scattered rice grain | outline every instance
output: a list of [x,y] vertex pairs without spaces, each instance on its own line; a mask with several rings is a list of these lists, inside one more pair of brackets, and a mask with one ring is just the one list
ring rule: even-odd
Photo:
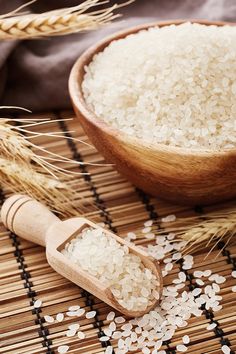
[[64,319],[64,314],[63,313],[59,313],[56,315],[56,319],[58,322],[62,322]]
[[35,301],[33,305],[35,309],[36,308],[40,308],[42,305],[42,301],[39,299]]
[[225,345],[224,344],[221,348],[222,352],[225,354],[230,354],[231,352],[231,350],[229,346]]
[[210,331],[210,330],[214,329],[217,325],[214,321],[213,323],[211,323],[205,328]]
[[49,315],[45,315],[44,318],[47,323],[53,323],[54,322],[54,318],[53,317]]
[[189,336],[188,335],[184,335],[182,338],[183,343],[185,344],[189,344],[190,340]]
[[176,346],[176,350],[180,352],[186,352],[187,351],[187,347],[183,344],[178,345]]
[[69,349],[69,346],[67,345],[61,345],[63,346],[59,346],[57,349],[58,353],[62,354],[66,353]]
[[96,315],[96,311],[89,311],[91,312],[87,312],[85,316],[87,319],[91,319],[95,317]]
[[81,331],[80,330],[77,334],[78,338],[82,340],[83,339],[85,338],[85,333]]

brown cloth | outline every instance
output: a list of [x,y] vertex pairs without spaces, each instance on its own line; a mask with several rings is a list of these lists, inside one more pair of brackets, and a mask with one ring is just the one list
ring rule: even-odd
[[[158,20],[182,18],[186,19],[193,18],[202,18],[214,20],[221,20],[236,21],[236,0],[136,0],[136,2],[124,8],[120,8],[120,12],[124,14],[123,18],[104,28],[94,31],[81,34],[74,34],[65,36],[23,41],[6,41],[0,43],[0,72],[1,76],[0,85],[0,105],[16,105],[35,110],[62,109],[70,106],[70,102],[67,85],[69,73],[73,64],[83,51],[98,40],[115,31],[137,24]],[[63,0],[40,0],[29,7],[32,12],[41,12],[62,7],[67,7],[76,5],[81,1]],[[1,13],[7,12],[16,8],[26,1],[14,0],[0,0],[0,9]],[[122,1],[117,0],[118,3]]]

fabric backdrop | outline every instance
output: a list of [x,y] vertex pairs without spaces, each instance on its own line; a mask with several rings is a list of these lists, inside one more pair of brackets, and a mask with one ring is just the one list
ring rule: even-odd
[[[121,8],[120,12],[124,14],[123,18],[106,27],[96,31],[79,34],[43,39],[20,41],[5,41],[0,43],[0,105],[16,105],[31,109],[35,111],[40,110],[68,108],[70,104],[67,85],[69,73],[74,62],[85,49],[98,40],[107,35],[118,30],[137,24],[158,20],[182,18],[202,18],[214,20],[221,20],[236,21],[236,0],[136,0],[136,2],[125,8]],[[62,7],[67,7],[76,5],[82,1],[64,0],[38,0],[37,3],[30,6],[31,12],[41,12]],[[0,9],[1,13],[7,13],[26,1],[14,0],[0,0]]]

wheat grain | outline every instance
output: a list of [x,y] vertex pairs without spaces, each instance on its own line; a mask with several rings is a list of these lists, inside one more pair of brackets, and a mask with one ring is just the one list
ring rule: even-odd
[[29,165],[24,163],[18,163],[12,160],[8,160],[0,157],[0,185],[3,186],[10,191],[16,193],[25,193],[36,199],[41,201],[50,206],[51,209],[65,216],[74,216],[85,212],[85,207],[82,200],[81,201],[76,208],[72,202],[75,198],[74,192],[65,184],[36,171]]
[[[236,232],[236,210],[233,208],[226,210],[222,212],[205,214],[200,217],[204,220],[199,220],[199,218],[190,218],[186,220],[191,223],[184,226],[176,232],[175,231],[176,237],[187,242],[184,248],[184,253],[188,252],[192,252],[198,250],[203,247],[211,246],[209,253],[218,246],[221,241],[224,241],[225,243],[224,247],[231,241]],[[192,222],[196,222],[196,220],[200,221],[197,224],[193,225]]]
[[[72,172],[66,169],[67,164],[74,165],[80,165],[80,162],[75,161],[68,158],[46,150],[44,147],[37,146],[30,141],[31,138],[37,136],[48,136],[52,138],[57,137],[58,139],[58,134],[54,133],[39,133],[25,129],[40,124],[49,124],[52,122],[48,119],[30,120],[25,118],[19,119],[10,119],[0,118],[0,183],[1,187],[11,192],[22,193],[26,193],[33,197],[47,204],[52,210],[62,214],[64,216],[74,216],[87,211],[88,201],[85,201],[81,196],[74,193],[73,187],[71,181],[71,175],[76,175],[78,172]],[[18,126],[12,125],[18,122]],[[63,176],[63,182],[60,180]]]
[[[45,169],[48,173],[57,178],[54,172],[59,173],[65,173],[67,176],[71,172],[62,168],[50,162],[70,163],[78,165],[84,165],[84,163],[67,158],[46,150],[42,147],[38,146],[31,142],[32,138],[40,136],[47,136],[53,138],[61,138],[65,139],[65,137],[55,132],[42,133],[28,130],[24,128],[32,128],[31,127],[42,124],[49,124],[53,121],[47,119],[42,121],[38,120],[34,121],[25,119],[8,119],[0,118],[0,155],[11,159],[13,158],[28,163],[32,162]],[[84,142],[79,139],[69,138],[71,139],[90,146],[89,144]],[[43,153],[46,153],[46,157],[38,154],[33,150],[37,150]],[[23,122],[28,124],[17,126],[11,125],[14,123],[22,124]],[[82,174],[78,172],[73,172],[73,174]],[[58,120],[53,120],[54,124]]]
[[16,11],[22,8],[20,8],[8,14],[0,16],[0,39],[27,39],[37,37],[64,35],[83,31],[94,30],[109,23],[120,15],[114,14],[114,10],[118,9],[119,7],[127,5],[135,0],[132,0],[122,4],[116,4],[108,8],[90,11],[94,7],[107,3],[107,1],[93,0],[86,0],[77,6],[50,11],[39,14],[34,14],[26,13],[21,14]]
[[185,241],[184,242],[184,246],[181,248],[181,252],[184,254],[190,253],[198,250],[204,247],[211,247],[207,255],[208,256],[218,245],[222,252],[221,241],[224,241],[223,248],[230,242],[232,241],[233,237],[236,233],[236,208],[228,208],[222,211],[207,213],[200,216],[188,217],[183,219],[179,218],[177,223],[172,227],[168,227],[162,230],[158,231],[157,236],[162,236],[172,232],[175,237],[175,243],[177,239],[181,242]]

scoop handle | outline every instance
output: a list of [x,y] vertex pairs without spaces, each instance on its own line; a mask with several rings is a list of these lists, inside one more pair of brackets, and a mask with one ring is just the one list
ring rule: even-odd
[[61,222],[59,218],[54,215],[46,206],[28,196],[24,195],[14,195],[5,200],[1,210],[1,218],[4,226],[17,235],[27,240],[38,244],[42,246],[46,246],[46,235],[47,231],[52,225],[56,223]]

